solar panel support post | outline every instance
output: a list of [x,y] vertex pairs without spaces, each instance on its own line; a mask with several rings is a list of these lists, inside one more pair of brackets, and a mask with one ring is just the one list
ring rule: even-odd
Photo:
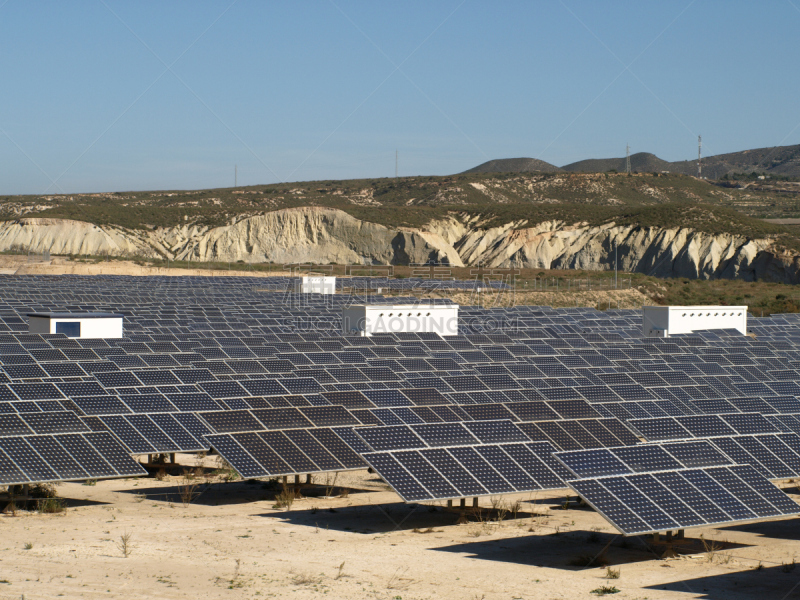
[[473,508],[478,508],[478,497],[473,497]]

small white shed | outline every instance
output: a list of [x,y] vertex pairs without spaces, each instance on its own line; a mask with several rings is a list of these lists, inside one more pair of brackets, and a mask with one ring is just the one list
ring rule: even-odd
[[344,306],[342,312],[342,335],[356,335],[368,337],[375,334],[407,332],[428,333],[436,333],[442,336],[451,336],[458,335],[458,314],[459,306],[454,304],[440,305],[429,304],[389,305],[361,305]]
[[295,280],[294,291],[297,293],[311,293],[329,295],[335,294],[336,288],[336,276],[304,276]]
[[30,333],[47,334],[63,334],[71,338],[123,338],[123,315],[112,313],[63,313],[51,312],[49,313],[28,313]]
[[746,336],[747,330],[747,306],[644,306],[643,311],[643,326],[642,333],[644,337],[666,337],[677,334],[685,334],[700,330],[725,329],[736,329]]

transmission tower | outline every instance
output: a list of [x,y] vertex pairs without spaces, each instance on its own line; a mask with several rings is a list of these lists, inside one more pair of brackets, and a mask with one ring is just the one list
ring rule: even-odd
[[698,139],[698,161],[697,165],[698,171],[698,178],[701,178],[701,158],[702,142],[702,138],[699,134]]
[[630,154],[630,149],[629,145],[626,145],[626,173],[630,174],[631,173]]

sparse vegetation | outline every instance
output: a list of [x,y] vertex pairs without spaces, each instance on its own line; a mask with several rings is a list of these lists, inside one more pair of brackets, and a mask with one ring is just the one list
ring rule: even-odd
[[184,507],[188,507],[191,503],[199,494],[197,490],[198,486],[198,482],[193,477],[189,477],[185,475],[178,487],[179,494]]
[[36,504],[37,511],[42,514],[52,514],[65,513],[67,510],[67,505],[64,499],[54,497],[52,498],[43,498],[38,500]]
[[276,495],[275,499],[275,503],[273,508],[285,508],[286,510],[290,510],[296,498],[295,491],[291,488],[287,486],[284,486],[280,493]]
[[[195,224],[211,227],[223,225],[254,215],[285,208],[319,206],[342,209],[357,218],[386,225],[418,226],[434,218],[452,213],[469,214],[480,217],[488,227],[498,220],[507,221],[525,219],[532,223],[553,218],[567,221],[596,223],[614,218],[634,217],[637,208],[686,203],[711,209],[729,207],[761,218],[766,209],[773,216],[792,216],[800,209],[797,198],[781,191],[722,188],[696,178],[672,173],[642,173],[629,177],[623,173],[474,173],[450,176],[349,180],[262,185],[239,188],[38,196],[0,196],[0,220],[32,216],[73,219],[140,230]],[[643,213],[635,217],[646,223],[665,217],[667,213]],[[712,227],[714,221],[702,218],[697,221]],[[680,210],[669,211],[680,216]]]
[[600,596],[619,593],[620,591],[619,589],[613,586],[602,586],[590,591],[590,593]]
[[239,477],[238,473],[222,456],[218,455],[216,457],[218,468],[212,473],[215,475],[226,481],[236,481]]
[[125,532],[121,534],[116,544],[118,549],[124,558],[128,558],[133,551],[135,547],[133,543],[133,535],[129,532]]
[[409,569],[408,567],[398,567],[394,572],[387,583],[387,589],[394,590],[406,590],[408,587],[415,581],[411,578],[405,576]]
[[304,572],[295,574],[292,578],[292,582],[296,585],[313,585],[318,584],[322,582],[322,576],[313,574],[308,572]]
[[619,579],[620,577],[620,569],[614,569],[610,566],[606,566],[605,578],[608,579]]

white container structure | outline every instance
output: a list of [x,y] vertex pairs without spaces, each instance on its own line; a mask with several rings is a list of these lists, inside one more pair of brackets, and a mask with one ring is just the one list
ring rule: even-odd
[[700,330],[727,329],[736,329],[745,336],[747,332],[747,306],[644,306],[643,311],[643,325],[642,332],[644,337],[666,337],[677,334],[685,334]]
[[52,313],[28,313],[29,321],[29,332],[41,334],[57,334],[61,333],[71,338],[123,338],[123,315],[111,313]]
[[295,280],[294,289],[295,293],[311,293],[329,295],[335,294],[336,288],[336,276],[304,276]]
[[420,333],[436,333],[442,336],[453,336],[458,334],[458,305],[408,304],[410,305],[353,305],[342,308],[342,331],[344,335],[356,335],[364,337],[382,333],[415,332]]

